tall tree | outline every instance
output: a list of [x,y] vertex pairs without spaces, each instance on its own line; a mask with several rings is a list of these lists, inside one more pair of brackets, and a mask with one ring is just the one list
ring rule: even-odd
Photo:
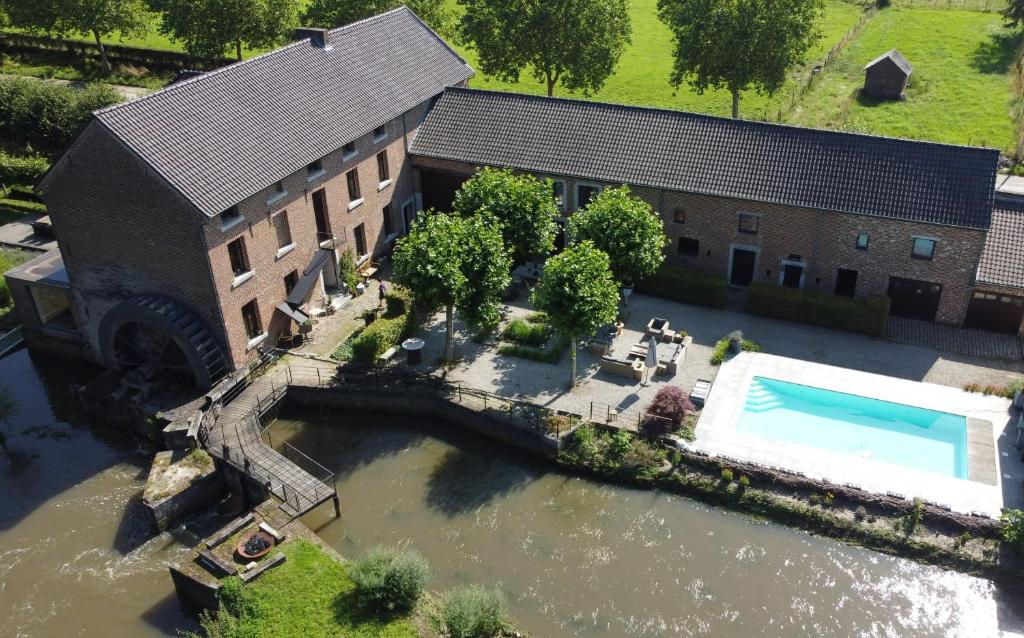
[[1024,22],[1024,0],[1008,0],[1007,5],[1002,12],[1002,15],[1009,26],[1015,27]]
[[612,72],[626,46],[631,40],[631,25],[627,0],[457,0],[466,9],[460,27],[462,39],[477,50],[481,71],[509,82],[518,82],[521,72],[528,67],[536,80],[545,84],[548,96],[553,95],[555,86],[559,84],[570,91],[594,92],[600,89]]
[[547,260],[542,275],[531,296],[531,300],[536,308],[547,313],[555,330],[569,338],[571,365],[570,388],[576,384],[576,342],[579,337],[594,334],[599,327],[613,321],[617,315],[619,292],[610,270],[608,256],[586,240]]
[[418,215],[409,233],[398,241],[393,254],[393,278],[395,282],[408,288],[420,303],[435,308],[441,305],[445,310],[445,360],[452,360],[454,355],[454,311],[456,303],[465,294],[466,278],[461,268],[462,238],[464,229],[463,220],[457,217],[433,211],[427,211]]
[[62,36],[73,34],[92,35],[95,41],[105,68],[109,74],[111,68],[103,42],[104,38],[116,32],[123,36],[132,36],[144,34],[150,23],[150,13],[144,0],[0,0],[13,25],[33,31],[40,31]]
[[555,219],[558,213],[550,180],[539,180],[531,175],[517,174],[507,170],[484,168],[460,186],[452,206],[455,212],[465,217],[481,214],[488,214],[497,220],[514,265],[521,264],[532,257],[545,255],[553,250],[556,231]]
[[617,281],[627,286],[640,279],[654,274],[664,260],[664,248],[667,242],[661,219],[648,203],[632,195],[628,187],[604,189],[599,195],[592,199],[584,209],[574,214],[569,221],[569,234],[573,242],[589,241],[609,256],[611,270]]
[[488,216],[482,214],[463,220],[463,236],[460,253],[460,268],[465,278],[465,284],[456,302],[457,309],[468,325],[476,329],[495,327],[500,320],[500,301],[502,292],[509,286],[511,279],[511,261],[500,230],[500,225]]
[[298,24],[298,17],[301,0],[150,0],[153,8],[162,14],[161,31],[173,39],[182,42],[188,54],[204,57],[222,57],[232,48],[238,60],[242,60],[242,47],[257,48],[270,47],[289,37]]
[[325,28],[333,28],[376,15],[400,6],[405,5],[434,29],[442,33],[450,31],[452,15],[443,0],[310,0],[302,19],[304,25]]
[[760,93],[772,94],[784,84],[788,70],[801,61],[808,50],[821,36],[816,24],[823,9],[823,0],[658,0],[659,18],[672,30],[674,61],[670,82],[677,87],[686,81],[700,94],[709,88],[726,89],[732,94],[732,117],[738,118],[741,91],[753,89]]

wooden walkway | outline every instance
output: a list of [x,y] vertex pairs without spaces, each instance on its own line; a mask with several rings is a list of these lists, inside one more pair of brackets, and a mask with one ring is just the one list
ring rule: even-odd
[[206,447],[210,454],[269,487],[269,491],[282,501],[281,509],[293,517],[300,516],[329,500],[334,500],[336,513],[338,509],[337,490],[324,480],[333,480],[326,469],[285,443],[283,455],[266,443],[262,436],[262,418],[276,408],[287,392],[287,386],[282,380],[266,375],[256,380],[238,395],[224,405],[214,424],[210,427]]

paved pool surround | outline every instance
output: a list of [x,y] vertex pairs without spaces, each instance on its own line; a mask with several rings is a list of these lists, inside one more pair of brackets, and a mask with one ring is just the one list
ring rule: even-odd
[[[905,380],[773,355],[745,352],[723,363],[696,428],[695,448],[710,454],[801,473],[809,477],[862,488],[877,493],[917,497],[965,513],[975,512],[997,517],[1004,504],[996,440],[1007,423],[1010,402],[1006,399],[967,392],[944,386]],[[738,428],[745,406],[748,391],[755,376],[963,416],[967,418],[967,480],[820,448],[746,434]]]

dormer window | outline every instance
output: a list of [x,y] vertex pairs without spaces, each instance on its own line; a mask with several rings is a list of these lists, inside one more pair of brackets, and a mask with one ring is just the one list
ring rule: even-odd
[[373,139],[375,143],[384,140],[388,135],[387,125],[382,125],[374,129],[373,134]]
[[229,208],[221,214],[221,230],[225,231],[235,226],[243,221],[244,219],[236,205]]
[[275,203],[283,199],[287,196],[287,191],[281,181],[277,181],[272,188],[272,194],[267,199],[267,204],[270,205]]
[[307,165],[307,181],[315,181],[324,175],[326,171],[323,167],[323,162],[321,158]]
[[353,142],[348,143],[343,146],[342,151],[343,158],[346,160],[350,159],[356,155],[357,155],[357,152],[354,140]]

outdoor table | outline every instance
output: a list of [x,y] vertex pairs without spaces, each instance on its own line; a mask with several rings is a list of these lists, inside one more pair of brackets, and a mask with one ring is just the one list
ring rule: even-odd
[[422,350],[425,344],[424,340],[417,338],[410,338],[402,342],[402,348],[406,351],[408,364],[413,366],[418,365],[422,362]]

